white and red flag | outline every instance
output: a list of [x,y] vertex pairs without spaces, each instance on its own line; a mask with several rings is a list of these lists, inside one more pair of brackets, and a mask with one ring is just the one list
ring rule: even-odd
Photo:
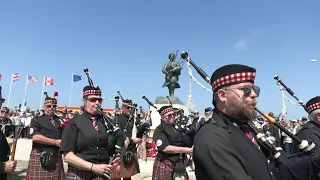
[[45,77],[44,80],[44,86],[47,86],[55,84],[54,83],[54,79],[53,78]]

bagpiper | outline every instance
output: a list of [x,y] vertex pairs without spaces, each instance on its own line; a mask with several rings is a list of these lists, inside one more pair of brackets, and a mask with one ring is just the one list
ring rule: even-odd
[[188,175],[186,171],[186,155],[192,153],[192,148],[187,146],[183,141],[182,134],[179,130],[175,128],[175,116],[174,118],[175,113],[174,109],[170,106],[163,106],[158,111],[161,117],[161,124],[157,126],[154,132],[153,137],[153,141],[156,142],[157,149],[158,151],[153,167],[152,180],[172,180],[176,179],[187,180],[189,179]]
[[65,179],[65,175],[64,170],[62,156],[59,152],[60,143],[61,143],[60,121],[58,117],[54,115],[54,111],[56,110],[57,106],[57,92],[54,93],[54,98],[49,97],[46,91],[44,94],[46,97],[44,101],[44,115],[37,118],[31,120],[30,130],[30,134],[32,138],[32,149],[30,155],[28,167],[26,176],[26,180],[60,180]]
[[143,140],[140,138],[133,138],[132,131],[135,124],[133,120],[129,119],[130,116],[134,110],[133,108],[135,108],[133,105],[132,100],[123,100],[121,109],[121,113],[117,118],[117,122],[119,125],[120,130],[124,131],[129,139],[130,139],[130,143],[124,155],[123,161],[118,165],[114,167],[112,174],[112,176],[115,180],[123,178],[123,180],[130,180],[132,176],[136,175],[136,174],[140,173],[139,163],[138,159],[137,150],[136,144],[140,144]]
[[[0,133],[0,179],[2,180],[6,180],[7,178],[7,173],[11,173],[15,170],[17,162],[9,160],[10,150],[10,148],[7,140],[5,136],[1,130]],[[2,88],[0,85],[0,110],[2,107],[3,102],[4,104],[5,99],[2,98]]]
[[109,143],[108,128],[103,121],[103,118],[96,109],[100,108],[103,100],[101,96],[101,91],[99,87],[85,86],[83,89],[83,94],[82,103],[83,113],[70,120],[63,131],[60,151],[64,154],[65,160],[68,164],[68,169],[66,175],[66,180],[81,180],[104,179],[111,179],[111,173],[113,168],[113,164],[119,163],[120,158],[113,159],[108,149]]

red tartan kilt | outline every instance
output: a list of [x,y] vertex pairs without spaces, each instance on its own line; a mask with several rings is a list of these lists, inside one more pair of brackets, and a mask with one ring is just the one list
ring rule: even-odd
[[92,172],[79,169],[69,165],[68,168],[66,175],[66,180],[91,180],[95,178],[103,180],[108,178],[104,178],[98,177]]
[[55,167],[51,168],[44,168],[41,166],[40,159],[40,154],[42,153],[38,153],[37,150],[33,149],[31,152],[29,160],[27,172],[26,176],[26,180],[41,180],[45,179],[56,180],[61,180],[65,179],[65,175],[63,166],[63,162],[62,157],[60,153],[56,153],[54,159],[55,157],[56,161]]
[[[159,160],[161,159],[157,157],[155,160],[153,165],[152,180],[171,180],[173,177],[174,167],[180,166],[184,166],[185,165],[181,162],[176,163],[175,165],[170,161],[167,159],[163,160]],[[186,176],[185,180],[189,180],[188,174],[186,172]]]
[[131,166],[125,165],[124,164],[122,160],[121,162],[118,166],[114,166],[113,169],[112,174],[112,178],[128,178],[133,176],[139,173],[140,173],[139,163],[138,160],[137,151],[135,150],[133,150],[134,157],[133,160],[133,164]]

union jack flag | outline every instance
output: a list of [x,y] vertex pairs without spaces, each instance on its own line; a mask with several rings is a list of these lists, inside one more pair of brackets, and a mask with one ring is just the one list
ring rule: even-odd
[[18,81],[20,78],[20,74],[18,73],[14,73],[16,74],[12,74],[12,82]]
[[36,83],[38,79],[36,76],[32,76],[28,75],[28,84]]

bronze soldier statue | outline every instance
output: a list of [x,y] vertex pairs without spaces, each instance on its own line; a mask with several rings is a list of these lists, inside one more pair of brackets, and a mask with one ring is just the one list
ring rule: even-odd
[[170,53],[169,56],[169,62],[165,64],[162,70],[162,71],[165,75],[165,81],[162,87],[168,87],[169,93],[170,96],[174,96],[174,91],[175,89],[180,88],[180,86],[178,82],[179,80],[179,76],[181,75],[182,65],[175,61],[176,56],[174,53]]

